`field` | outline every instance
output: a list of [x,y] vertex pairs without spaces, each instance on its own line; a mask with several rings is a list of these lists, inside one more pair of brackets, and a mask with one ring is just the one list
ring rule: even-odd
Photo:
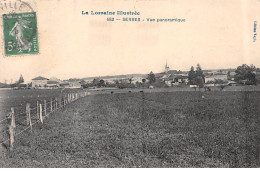
[[61,98],[61,96],[70,93],[82,92],[85,90],[75,89],[64,89],[66,90],[58,89],[52,89],[20,90],[14,90],[10,89],[4,90],[0,89],[0,141],[5,141],[3,140],[8,139],[7,131],[8,127],[8,122],[7,117],[11,111],[11,107],[15,108],[14,109],[16,126],[17,126],[16,131],[17,129],[16,133],[18,133],[27,127],[26,122],[26,103],[30,103],[32,123],[33,121],[33,123],[39,120],[37,117],[37,102],[43,106],[43,111],[44,109],[44,100],[46,100],[46,111],[48,114],[51,110],[50,107],[51,99],[52,101],[53,108],[54,104],[54,99],[57,98]]
[[14,107],[16,112],[24,111],[26,103],[30,103],[33,106],[35,106],[37,101],[43,102],[43,100],[49,101],[51,97],[52,98],[58,97],[61,93],[61,92],[65,93],[78,92],[81,90],[77,89],[66,89],[63,91],[60,89],[45,89],[25,90],[14,90],[10,89],[6,90],[1,90],[0,88],[0,116],[9,111],[11,107]]
[[[94,92],[90,95],[73,102],[49,116],[42,124],[34,125],[33,132],[27,131],[16,139],[14,151],[10,152],[3,147],[1,151],[0,167],[7,167],[260,167],[260,104],[260,92],[222,91],[205,92],[185,91],[170,92],[166,89],[161,91],[146,90],[142,93],[137,90],[124,90],[116,91],[112,94],[108,91]],[[52,91],[49,95],[45,92],[42,94],[49,98],[50,94],[55,95]],[[8,106],[8,100],[3,105]]]

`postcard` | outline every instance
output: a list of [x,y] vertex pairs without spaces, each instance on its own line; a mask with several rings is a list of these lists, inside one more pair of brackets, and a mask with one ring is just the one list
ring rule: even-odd
[[4,168],[128,168],[256,168],[260,167],[260,127],[259,123],[260,103],[260,32],[259,28],[260,18],[260,0],[106,0],[0,0],[0,7],[0,167]]

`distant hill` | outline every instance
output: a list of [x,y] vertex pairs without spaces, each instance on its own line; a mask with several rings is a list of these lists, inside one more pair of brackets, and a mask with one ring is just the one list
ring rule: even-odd
[[[71,78],[65,81],[73,81],[88,80],[92,80],[96,78],[103,79],[115,79],[119,80],[122,79],[126,79],[134,77],[141,77],[146,78],[148,74],[148,73],[146,74],[134,74],[118,75],[101,76],[89,77],[85,77],[81,79],[75,78]],[[211,69],[203,70],[203,72],[222,71],[222,72],[235,71],[235,69],[231,68],[229,69]],[[179,72],[183,74],[188,74],[189,71],[183,71],[171,70],[167,73],[172,74],[178,74]],[[161,75],[166,73],[162,72],[160,73],[153,73],[156,75]]]
[[202,71],[204,72],[208,72],[219,71],[226,72],[231,71],[229,72],[233,72],[237,69],[231,68],[229,69],[206,69]]
[[84,80],[90,80],[95,78],[104,79],[109,79],[113,78],[118,79],[124,79],[134,77],[147,77],[147,74],[129,74],[125,75],[120,75],[108,76],[104,76],[90,77],[81,78]]

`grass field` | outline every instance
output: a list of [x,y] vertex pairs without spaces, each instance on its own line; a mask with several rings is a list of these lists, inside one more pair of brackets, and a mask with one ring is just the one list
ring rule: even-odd
[[12,106],[14,109],[16,126],[16,133],[18,133],[26,128],[29,125],[26,125],[26,103],[29,103],[30,105],[31,110],[30,110],[32,121],[33,123],[39,120],[37,116],[37,102],[43,106],[43,111],[44,109],[44,100],[46,100],[46,113],[49,113],[51,111],[50,107],[51,107],[50,103],[52,98],[52,103],[54,107],[54,99],[57,98],[61,98],[61,96],[70,93],[82,92],[85,90],[75,89],[64,89],[66,90],[58,89],[37,89],[27,90],[29,89],[23,90],[11,90],[13,89],[4,90],[0,89],[0,142],[4,141],[9,138],[8,133],[8,126],[10,121],[6,118],[10,112]]
[[180,92],[145,92],[150,90],[145,90],[144,94],[139,92],[106,94],[102,93],[88,96],[72,103],[48,117],[43,124],[36,125],[32,133],[26,132],[21,136],[17,137],[14,151],[10,152],[4,148],[1,149],[0,167],[7,167],[260,167],[260,108],[259,104],[260,98],[260,92],[190,92],[186,91]]

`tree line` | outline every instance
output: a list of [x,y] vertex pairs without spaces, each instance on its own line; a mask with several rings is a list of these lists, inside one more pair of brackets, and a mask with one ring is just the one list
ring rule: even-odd
[[[234,80],[237,83],[249,85],[256,85],[257,83],[256,73],[260,70],[258,69],[253,65],[242,64],[242,65],[237,67],[235,71]],[[200,88],[204,87],[205,81],[205,76],[200,65],[201,64],[197,64],[196,71],[195,71],[193,66],[191,66],[191,68],[188,74],[188,78],[190,86],[191,85],[195,85]],[[218,84],[222,84],[227,83],[222,80],[217,79],[214,81],[209,82],[209,83]],[[227,74],[227,76],[230,76],[230,70]]]

